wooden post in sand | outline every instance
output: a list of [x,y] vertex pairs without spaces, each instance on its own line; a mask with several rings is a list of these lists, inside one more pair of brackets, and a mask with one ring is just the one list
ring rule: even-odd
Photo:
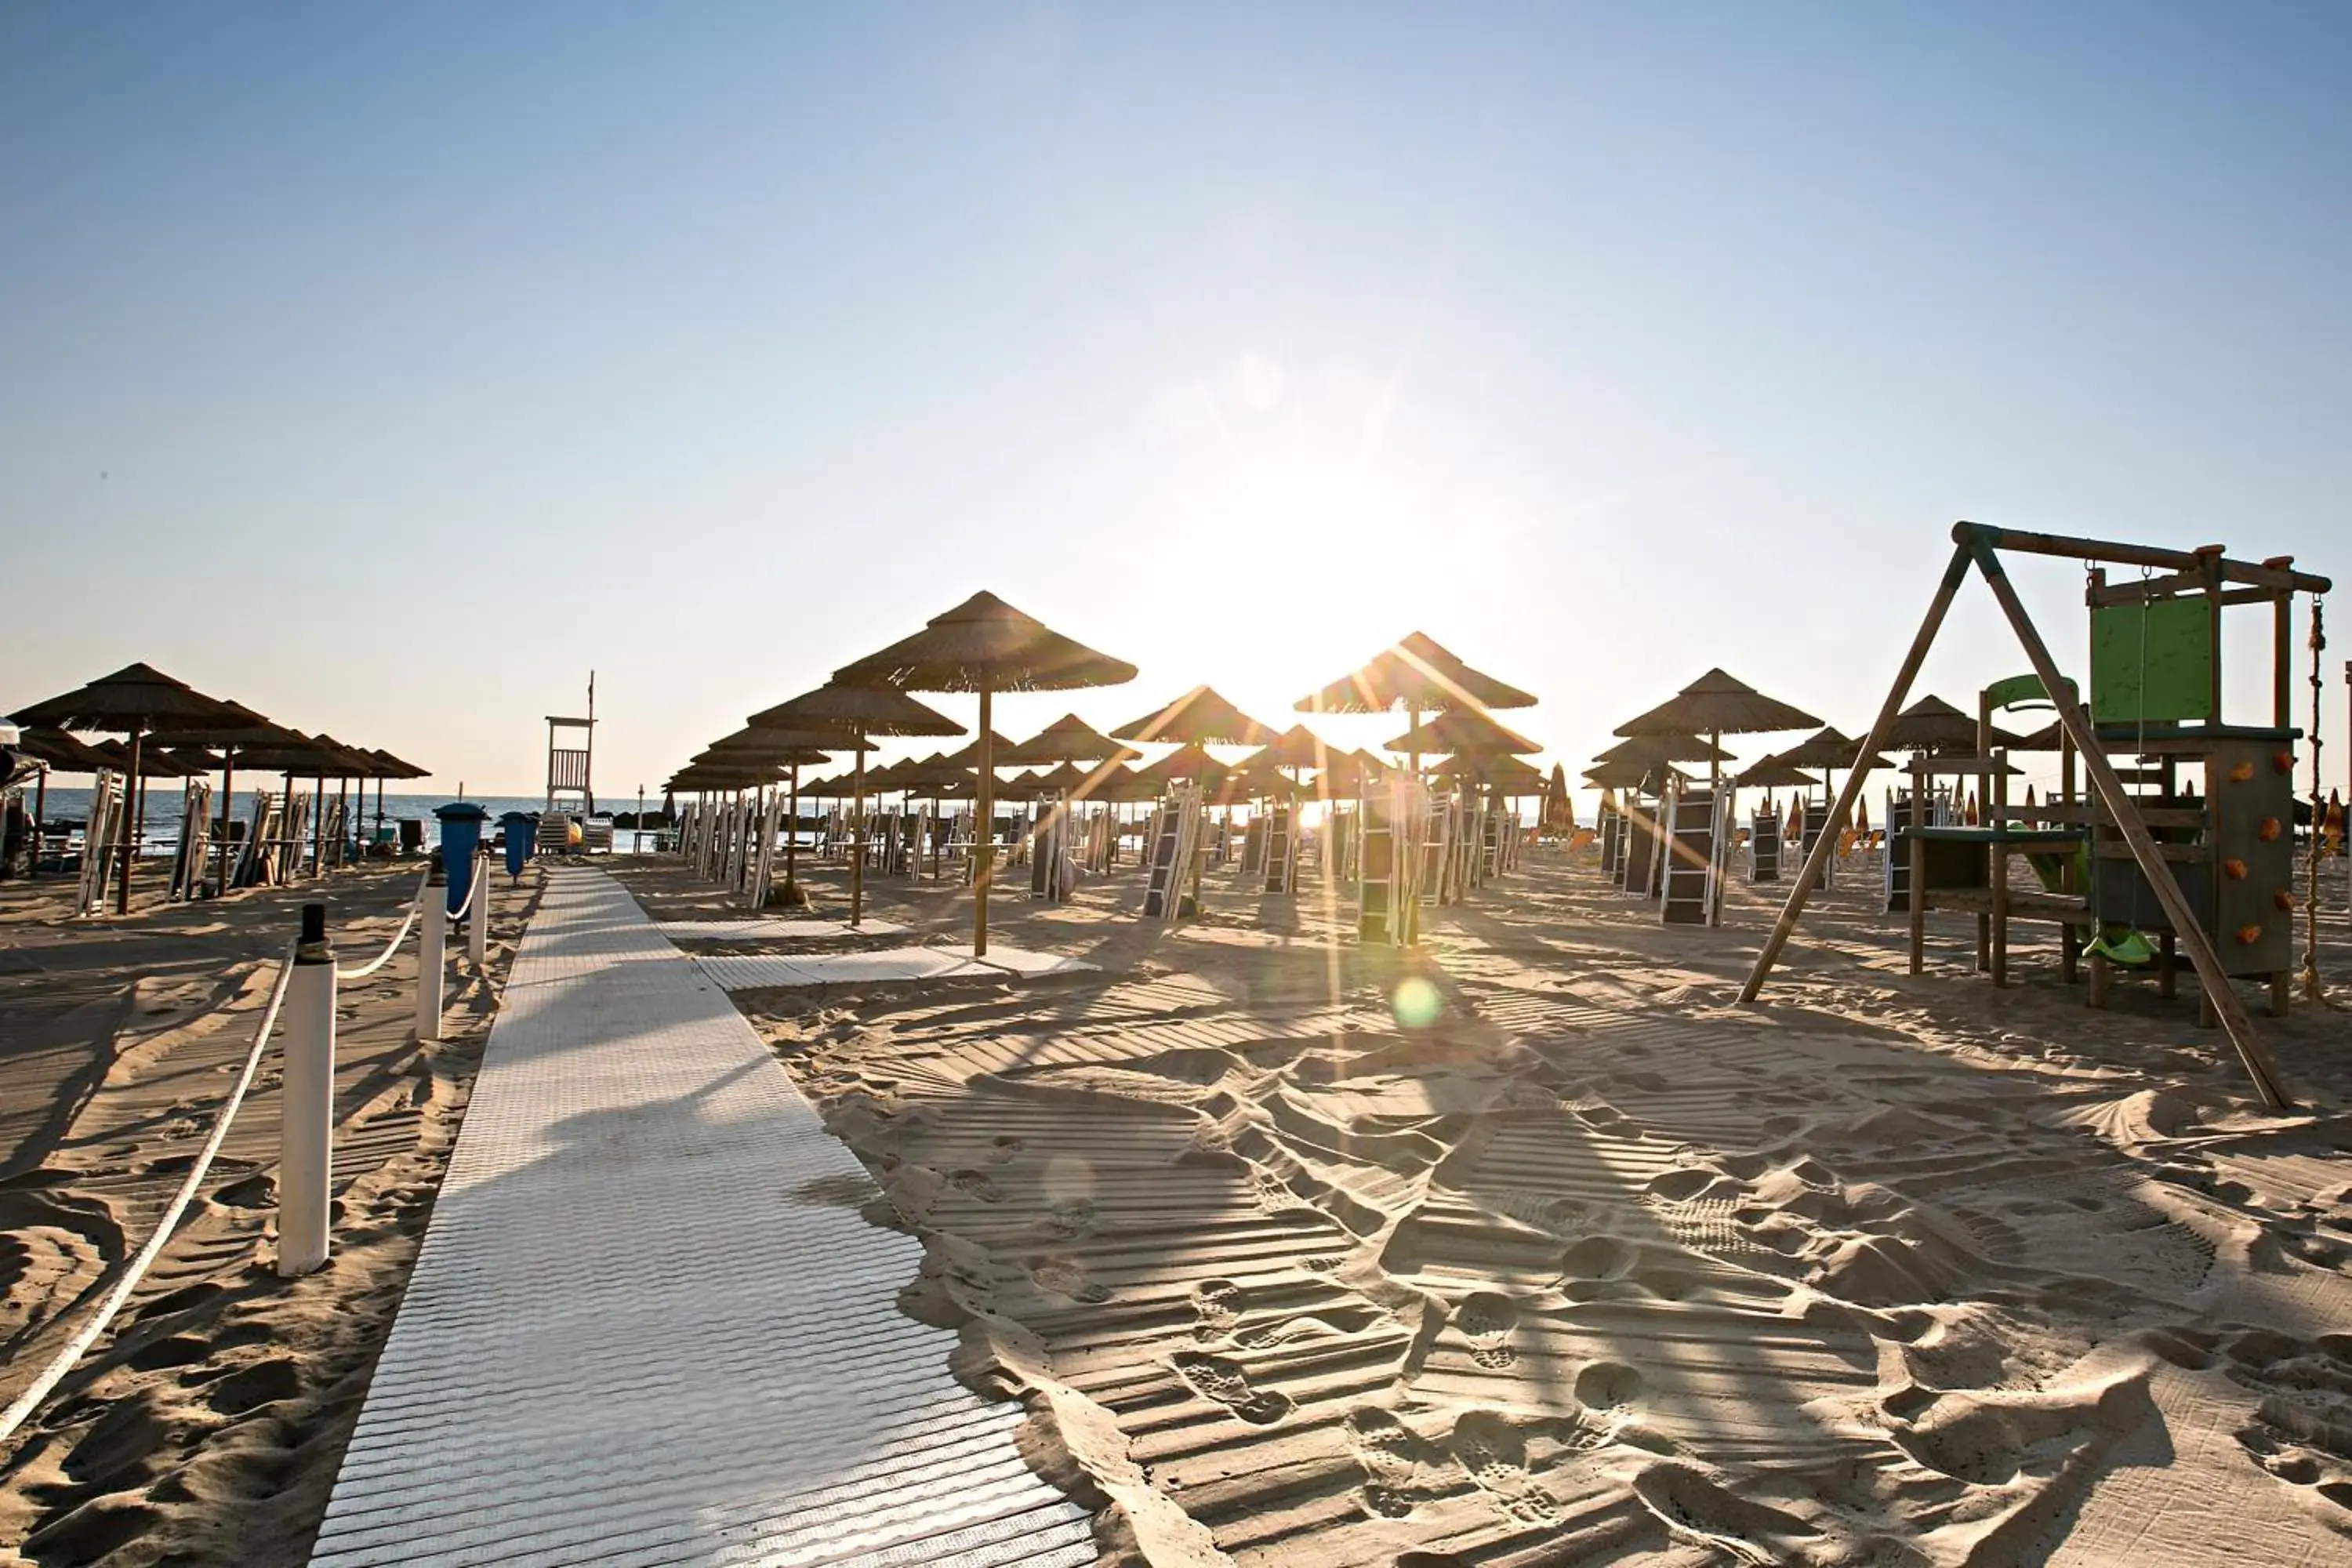
[[[2290,1110],[2292,1103],[2279,1085],[2273,1062],[2257,1037],[2205,932],[2137,809],[2081,713],[2071,703],[2058,703],[2059,720],[2081,753],[2086,777],[2108,810],[2198,974],[2207,1000],[2216,1013],[2266,1107]],[[2053,658],[1990,543],[1979,536],[1966,545],[2048,691],[2067,689]]]
[[[1835,843],[1834,825],[1848,819],[1880,749],[1887,742],[1905,700],[1971,562],[1967,546],[1957,546],[1921,626],[1829,816],[1829,827],[1817,838],[1738,996],[1741,1004],[1752,1004],[1800,919],[1814,882],[1822,875]],[[1893,829],[1890,822],[1888,853],[1894,853]]]
[[978,717],[979,730],[976,787],[976,816],[973,851],[974,910],[973,950],[975,958],[984,957],[987,950],[987,909],[992,861],[992,691],[984,682],[978,692]]
[[438,1039],[445,1004],[445,980],[447,920],[446,878],[440,848],[432,850],[423,906],[420,911],[415,1005],[415,1033],[420,1042]]
[[330,1247],[332,1108],[336,1020],[336,971],[322,903],[302,905],[301,928],[283,999],[284,1029],[278,1274],[286,1279],[309,1273],[326,1263]]

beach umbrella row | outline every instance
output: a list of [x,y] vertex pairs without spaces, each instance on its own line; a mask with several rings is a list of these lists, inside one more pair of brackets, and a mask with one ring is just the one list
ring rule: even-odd
[[[144,813],[144,778],[223,771],[225,802],[234,801],[234,772],[238,765],[300,774],[362,780],[424,777],[425,772],[383,751],[363,751],[285,728],[242,704],[209,696],[145,663],[134,663],[81,687],[17,710],[14,719],[37,749],[28,752],[64,771],[121,770],[131,778],[137,795],[131,832],[125,834],[116,898],[117,913],[127,912],[130,881]],[[74,731],[124,737],[121,746],[88,747],[71,738]],[[224,882],[229,847],[225,837],[222,847]],[[169,743],[151,751],[150,740]]]

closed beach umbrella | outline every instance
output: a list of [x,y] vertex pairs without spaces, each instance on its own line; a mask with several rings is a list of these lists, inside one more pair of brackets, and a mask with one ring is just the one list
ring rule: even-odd
[[930,621],[923,630],[835,672],[837,682],[887,685],[903,690],[976,693],[981,742],[975,763],[978,792],[974,876],[974,953],[986,954],[987,903],[993,866],[992,787],[992,698],[1000,690],[1064,690],[1122,684],[1135,679],[1135,666],[1103,655],[1056,632],[984,591]]

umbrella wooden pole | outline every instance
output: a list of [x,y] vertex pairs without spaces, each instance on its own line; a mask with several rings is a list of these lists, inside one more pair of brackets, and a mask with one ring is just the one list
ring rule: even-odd
[[975,958],[984,957],[987,950],[987,908],[992,866],[992,813],[993,795],[992,729],[992,693],[984,680],[978,693],[978,716],[979,731],[976,786],[976,817],[974,841],[974,907],[973,950]]
[[785,849],[785,870],[782,900],[787,910],[798,907],[801,898],[795,876],[797,837],[800,826],[798,773],[800,764],[796,762],[789,764],[789,815]]
[[234,787],[236,747],[232,745],[224,749],[224,769],[221,859],[216,895],[225,897],[227,891],[231,868],[231,837],[235,820],[234,803]]
[[[1919,628],[1829,816],[1835,824],[1850,812],[1869,773],[1872,763],[1894,729],[1899,711],[1970,565],[1969,550],[1965,544],[1957,546]],[[1822,873],[1835,837],[1825,830],[1810,851],[1785,903],[1740,992],[1739,1002],[1752,1005],[1801,917],[1815,879]]]
[[324,794],[324,774],[322,770],[314,776],[314,788],[311,860],[311,875],[322,875],[326,868],[323,856]]
[[29,880],[39,875],[43,836],[43,822],[46,807],[46,790],[50,769],[45,762],[40,765],[37,777],[36,800],[34,813],[32,856],[27,874]]
[[[136,845],[136,826],[125,836],[121,854],[121,876],[116,897],[117,914],[127,914],[131,880]],[[125,789],[136,795],[142,774],[142,729],[134,723],[130,735],[129,759],[130,777]]]
[[862,735],[855,750],[851,828],[850,906],[849,924],[854,927],[859,924],[862,915],[863,874],[865,856],[865,798],[864,792],[866,745]]

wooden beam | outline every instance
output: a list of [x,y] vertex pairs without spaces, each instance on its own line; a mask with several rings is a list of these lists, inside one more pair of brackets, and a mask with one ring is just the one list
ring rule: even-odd
[[[2293,1108],[2277,1079],[2276,1070],[2207,937],[2138,812],[2079,712],[2063,702],[2058,709],[2059,721],[2076,743],[2090,782],[2112,815],[2199,976],[2203,988],[2264,1104],[2273,1110]],[[2059,670],[1989,541],[1979,539],[1969,548],[2047,690],[2063,689]]]
[[2215,552],[2185,551],[2016,531],[1964,521],[1953,525],[1954,542],[1964,546],[1980,542],[1993,549],[2089,561],[2098,561],[2187,572],[2203,572],[2209,561],[2222,581],[2266,588],[2325,594],[2333,586],[2329,578],[2227,558]]
[[[1911,647],[1831,811],[1828,825],[1805,858],[1795,883],[1740,992],[1739,1002],[1752,1005],[1802,913],[1813,883],[1823,872],[1835,843],[1837,825],[1849,819],[1875,757],[1888,739],[1914,681],[1970,563],[1970,549],[1965,542],[1958,544]],[[1890,823],[1889,853],[1895,852]]]

